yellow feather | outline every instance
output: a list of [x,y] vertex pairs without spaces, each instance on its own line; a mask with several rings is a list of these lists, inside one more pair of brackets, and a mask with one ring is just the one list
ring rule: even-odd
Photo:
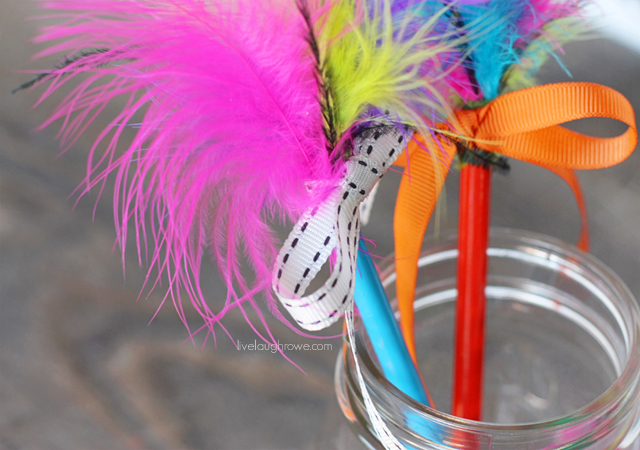
[[[443,8],[441,13],[422,21],[417,31],[408,32],[407,27],[413,18],[415,24],[418,19],[407,14],[399,21],[394,22],[391,12],[391,0],[335,0],[334,4],[330,5],[318,31],[318,40],[323,61],[324,77],[331,93],[335,127],[339,136],[358,120],[381,119],[367,115],[371,106],[390,113],[384,115],[417,128],[423,132],[428,131],[424,116],[438,120],[448,117],[450,112],[446,99],[434,86],[434,82],[446,75],[441,73],[437,74],[438,56],[460,44],[448,36],[434,37],[433,28],[440,15],[448,9]],[[434,67],[432,78],[424,77],[420,67]]]

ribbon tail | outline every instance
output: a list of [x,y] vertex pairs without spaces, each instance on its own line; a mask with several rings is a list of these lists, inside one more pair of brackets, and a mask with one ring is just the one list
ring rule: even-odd
[[432,137],[425,138],[416,134],[408,146],[408,162],[399,188],[394,215],[394,227],[396,282],[396,290],[400,314],[401,329],[410,354],[414,362],[417,362],[414,332],[414,302],[420,252],[427,226],[447,175],[456,151],[455,145],[446,139],[436,140]]
[[589,242],[590,244],[588,217],[586,206],[582,189],[578,178],[574,170],[568,168],[551,166],[541,166],[552,172],[564,180],[571,189],[575,197],[579,211],[581,220],[581,231],[579,239],[576,245],[579,249],[585,252],[589,252]]

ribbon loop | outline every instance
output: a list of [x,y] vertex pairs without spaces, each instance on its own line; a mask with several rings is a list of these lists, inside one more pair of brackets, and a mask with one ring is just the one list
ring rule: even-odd
[[[633,108],[624,96],[611,88],[591,83],[578,82],[550,84],[517,91],[502,95],[481,108],[456,111],[449,124],[442,124],[441,129],[451,136],[453,126],[460,142],[471,141],[476,148],[539,165],[553,171],[567,182],[576,196],[582,223],[582,231],[578,245],[585,251],[588,247],[588,226],[584,202],[578,180],[572,169],[594,169],[612,166],[626,159],[633,151],[637,142],[637,130]],[[415,350],[413,326],[413,310],[417,273],[417,265],[424,235],[443,181],[434,181],[433,168],[421,167],[425,164],[437,165],[436,161],[413,151],[422,164],[410,156],[408,166],[409,176],[404,177],[398,195],[394,219],[394,234],[396,249],[396,285],[402,330],[410,352],[415,361]],[[574,132],[559,126],[563,123],[589,117],[600,117],[618,120],[628,125],[628,130],[615,138],[597,138]],[[437,148],[432,140],[422,141],[432,150]]]
[[[347,161],[345,177],[329,199],[318,207],[305,212],[295,226],[279,253],[274,274],[274,289],[282,304],[301,327],[308,330],[320,330],[336,322],[349,307],[353,296],[360,225],[359,205],[374,187],[405,147],[405,134],[395,126],[378,125],[367,129],[354,139],[354,156]],[[336,246],[337,250],[333,269],[324,285],[310,295],[304,296],[305,292]]]
[[[550,84],[521,90],[502,95],[485,106],[475,110],[456,110],[456,118],[465,137],[472,139],[478,148],[539,165],[563,167],[573,169],[592,169],[608,167],[617,164],[627,158],[633,150],[637,141],[637,130],[633,108],[627,99],[620,93],[608,87],[592,83],[574,82]],[[558,125],[571,121],[592,117],[609,118],[624,122],[629,128],[624,134],[613,138],[599,138],[585,135],[571,131]]]

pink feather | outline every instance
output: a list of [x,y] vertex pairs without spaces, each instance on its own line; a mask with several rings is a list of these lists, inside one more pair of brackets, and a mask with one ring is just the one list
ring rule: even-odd
[[543,26],[552,20],[564,17],[580,15],[580,7],[579,0],[529,0],[531,10],[531,14],[525,15],[522,20],[518,25],[522,35],[525,36],[533,33],[540,32]]
[[[247,300],[256,308],[253,297],[260,292],[265,292],[272,310],[280,317],[269,294],[273,261],[277,253],[271,221],[295,220],[300,212],[326,195],[323,189],[308,190],[310,181],[327,180],[333,186],[341,168],[333,167],[325,139],[315,71],[315,61],[306,41],[308,30],[294,2],[242,0],[167,0],[161,1],[63,0],[43,2],[44,8],[63,11],[64,23],[45,28],[36,41],[61,40],[39,56],[64,52],[70,56],[84,49],[106,49],[101,53],[88,55],[53,73],[42,100],[75,75],[86,74],[44,125],[62,119],[61,141],[67,149],[111,100],[124,97],[126,105],[99,136],[90,150],[86,180],[81,195],[113,175],[116,182],[114,204],[118,241],[124,254],[128,227],[132,224],[136,231],[135,239],[142,263],[147,238],[153,243],[149,265],[160,270],[155,286],[163,274],[169,278],[169,293],[184,322],[182,299],[187,294],[211,331],[223,313]],[[208,247],[229,288],[224,309],[216,313],[209,307],[200,288],[201,262]],[[144,115],[131,146],[116,150],[122,131],[139,112]],[[243,274],[243,254],[256,275],[250,282]]]

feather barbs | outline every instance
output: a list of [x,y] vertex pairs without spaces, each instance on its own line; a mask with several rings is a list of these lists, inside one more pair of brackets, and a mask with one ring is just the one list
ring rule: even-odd
[[[154,2],[143,0],[63,0],[42,2],[45,8],[61,10],[66,22],[43,29],[38,42],[59,41],[40,55],[65,52],[70,56],[43,78],[53,81],[42,96],[43,100],[64,83],[80,80],[44,125],[62,121],[60,140],[69,148],[113,99],[124,98],[123,108],[97,138],[90,151],[86,180],[80,194],[115,176],[114,209],[118,241],[124,253],[132,226],[141,264],[150,248],[149,265],[160,274],[147,277],[151,290],[165,277],[169,279],[168,294],[185,322],[182,300],[189,298],[211,332],[227,310],[246,304],[256,309],[255,296],[265,294],[270,308],[280,319],[270,288],[278,240],[272,224],[294,222],[308,207],[322,203],[341,182],[352,132],[374,121],[401,127],[403,135],[410,126],[428,134],[431,124],[450,115],[447,102],[438,86],[443,53],[454,49],[457,42],[451,35],[437,33],[436,27],[446,8],[422,22],[412,9],[394,10],[390,0],[165,0]],[[202,261],[209,251],[229,289],[221,312],[212,311],[200,285]],[[133,142],[124,145],[120,138],[125,127],[135,128]]]

